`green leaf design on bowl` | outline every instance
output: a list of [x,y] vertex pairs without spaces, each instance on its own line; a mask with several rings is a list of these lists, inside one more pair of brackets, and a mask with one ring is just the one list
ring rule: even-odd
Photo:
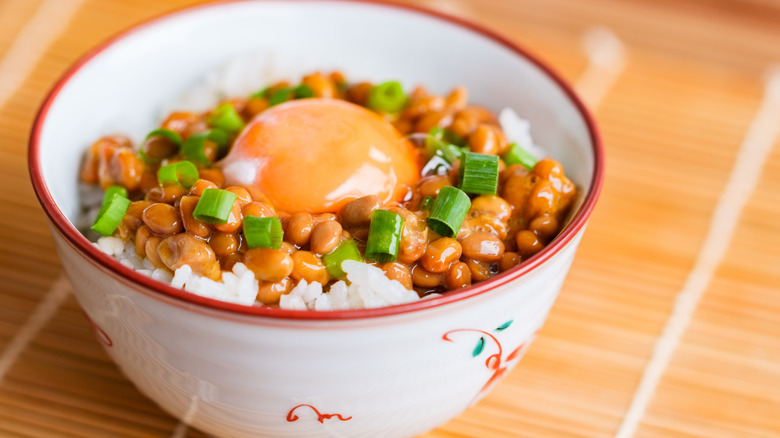
[[500,326],[495,329],[495,331],[502,331],[509,327],[513,322],[513,320],[509,320]]
[[475,348],[472,353],[472,356],[475,357],[479,355],[483,351],[485,344],[485,342],[484,337],[480,337],[480,338]]

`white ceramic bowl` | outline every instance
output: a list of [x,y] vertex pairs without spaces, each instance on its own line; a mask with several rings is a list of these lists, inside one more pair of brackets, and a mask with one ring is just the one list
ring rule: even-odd
[[[570,88],[545,66],[512,43],[476,26],[430,12],[378,3],[307,1],[283,2],[230,2],[185,10],[145,23],[106,43],[75,65],[58,83],[45,102],[34,125],[30,147],[30,168],[35,190],[51,222],[57,248],[78,300],[108,353],[142,392],[170,413],[207,432],[222,437],[411,437],[453,418],[483,396],[518,361],[543,324],[567,272],[604,178],[602,152],[593,122]],[[352,78],[378,80],[399,79],[408,86],[424,83],[440,94],[460,83],[468,87],[473,100],[496,110],[509,106],[531,122],[533,135],[564,167],[583,195],[569,224],[552,244],[523,264],[487,282],[431,300],[378,309],[326,312],[291,311],[234,305],[192,295],[142,276],[99,251],[72,226],[78,212],[77,170],[83,151],[96,137],[118,131],[140,136],[154,127],[162,109],[211,71],[232,59],[245,55],[261,56],[294,75],[309,71],[339,69]]]

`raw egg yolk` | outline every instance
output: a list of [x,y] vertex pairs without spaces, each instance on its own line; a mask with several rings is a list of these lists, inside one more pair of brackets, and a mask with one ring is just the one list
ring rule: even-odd
[[420,178],[420,160],[418,152],[389,122],[365,108],[342,100],[312,98],[292,101],[272,107],[253,119],[235,142],[231,151],[221,163],[228,185],[253,185],[260,189],[279,210],[290,212],[308,211],[313,213],[338,212],[347,202],[369,194],[376,194],[386,202],[397,201],[405,195],[406,187],[411,186]]

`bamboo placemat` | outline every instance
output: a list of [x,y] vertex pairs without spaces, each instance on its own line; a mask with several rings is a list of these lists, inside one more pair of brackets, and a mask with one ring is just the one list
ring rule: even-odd
[[[612,437],[623,427],[621,437],[643,437],[780,437],[780,176],[780,148],[775,130],[780,122],[780,85],[770,94],[765,84],[770,65],[780,61],[780,3],[767,0],[695,0],[691,1],[551,0],[431,0],[414,3],[464,17],[492,28],[533,51],[576,85],[596,113],[608,152],[606,186],[564,288],[542,332],[520,365],[488,397],[453,421],[428,434],[426,438],[499,437]],[[27,179],[26,145],[33,116],[49,88],[70,64],[108,36],[147,18],[198,1],[120,0],[5,0],[0,7],[0,286],[0,437],[203,437],[164,413],[136,391],[100,349],[63,279],[46,223]],[[668,365],[652,352],[660,337],[671,355]],[[595,25],[609,29],[618,40],[590,30]]]

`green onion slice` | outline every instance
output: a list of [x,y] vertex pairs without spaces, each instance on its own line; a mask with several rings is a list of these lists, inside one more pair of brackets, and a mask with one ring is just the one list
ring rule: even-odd
[[215,127],[209,131],[208,139],[214,142],[218,145],[220,153],[226,152],[230,143],[230,134],[222,129]]
[[[162,128],[151,131],[145,138],[144,143],[151,137],[161,137],[175,145],[177,149],[181,149],[183,141],[179,134],[171,130]],[[139,150],[139,156],[145,161],[149,163],[158,163],[162,161],[162,158],[152,157],[147,154],[143,149],[143,142]]]
[[268,248],[279,249],[282,242],[283,236],[282,225],[278,217],[268,217],[246,216],[243,222],[243,230],[247,245],[251,248],[263,247]]
[[172,183],[175,184],[181,184],[183,187],[188,188],[192,186],[199,178],[199,173],[197,167],[190,161],[186,160],[162,166],[158,171],[158,182],[163,185]]
[[270,86],[262,89],[254,93],[249,97],[251,98],[267,98],[268,92],[270,90]]
[[465,193],[495,195],[497,190],[498,180],[499,156],[493,155],[468,152],[464,154],[459,167],[459,186]]
[[512,143],[509,147],[508,151],[501,157],[507,165],[517,164],[521,164],[529,170],[533,169],[538,160],[537,158],[528,152],[516,143]]
[[345,273],[342,268],[342,263],[347,260],[353,260],[363,262],[363,259],[359,250],[354,240],[350,239],[342,242],[333,250],[330,253],[323,255],[322,259],[326,267],[328,272],[332,278],[337,278],[342,277]]
[[449,186],[444,186],[440,191],[433,204],[430,215],[427,220],[429,227],[438,234],[445,237],[454,237],[456,236],[469,209],[471,204],[470,199],[466,193],[457,188]]
[[459,146],[448,141],[443,129],[439,128],[433,128],[425,138],[425,142],[424,143],[426,156],[431,157],[438,156],[442,158],[451,165],[457,160],[461,158],[466,149],[465,147]]
[[108,207],[110,202],[114,195],[118,195],[125,198],[128,198],[128,193],[126,189],[122,186],[116,185],[112,185],[107,188],[104,194],[101,205],[97,217],[99,217],[104,214]]
[[240,131],[244,128],[245,124],[243,119],[231,104],[226,102],[221,104],[215,108],[206,122],[211,126],[222,130],[229,134],[233,134]]
[[463,138],[449,130],[441,127],[436,126],[431,129],[428,134],[429,135],[444,142],[455,145],[459,147],[464,147],[468,146],[467,141]]
[[[131,202],[131,201],[118,190],[109,192],[108,189],[100,210],[91,228],[94,231],[104,236],[111,236],[122,220]],[[113,186],[108,188],[111,189],[119,186]]]
[[340,81],[336,82],[336,87],[340,95],[341,93],[342,95],[346,93],[349,87],[349,83],[345,80]]
[[373,110],[388,113],[392,113],[400,111],[405,105],[407,100],[402,87],[398,81],[388,81],[372,88],[368,97],[367,106]]
[[122,186],[116,185],[112,185],[107,188],[102,201],[101,208],[102,209],[104,205],[108,203],[108,202],[116,193],[123,197],[128,198],[128,193],[126,189]]
[[269,106],[272,106],[283,103],[293,98],[294,94],[294,88],[282,88],[275,91],[271,96],[269,100]]
[[426,150],[434,152],[429,156],[434,156],[434,155],[442,157],[445,161],[451,165],[462,157],[464,150],[454,145],[440,142],[434,140],[430,142],[426,140]]
[[211,141],[217,144],[220,152],[225,152],[229,143],[229,136],[225,131],[219,128],[192,134],[184,143],[181,149],[182,156],[193,163],[201,165],[207,165],[211,163],[209,159],[205,154],[204,150],[206,141]]
[[401,233],[403,225],[403,220],[398,214],[385,210],[375,210],[371,215],[368,239],[366,246],[365,256],[367,259],[379,262],[389,262],[396,259],[399,250]]
[[438,156],[434,156],[426,163],[421,172],[422,175],[438,175],[445,174],[449,171],[452,166],[451,164],[441,157],[437,155]]
[[426,210],[430,211],[432,207],[434,202],[434,198],[428,196],[424,196],[420,201],[418,205],[418,210]]
[[315,96],[312,88],[305,84],[301,84],[293,89],[293,94],[296,99],[303,98],[311,98]]
[[226,223],[237,197],[234,193],[225,190],[209,188],[204,190],[193,212],[193,217],[197,220],[210,224],[222,224]]
[[184,160],[177,163],[177,168],[178,180],[180,184],[186,188],[188,188],[195,184],[195,183],[199,178],[199,173],[196,166],[191,161]]
[[180,147],[183,141],[179,134],[171,130],[162,128],[151,131],[148,135],[147,133],[146,139],[155,136],[159,136],[164,138]]
[[193,134],[185,141],[181,150],[182,156],[195,163],[202,165],[209,165],[211,162],[204,152],[204,148],[208,137],[209,131],[205,132],[202,132]]

